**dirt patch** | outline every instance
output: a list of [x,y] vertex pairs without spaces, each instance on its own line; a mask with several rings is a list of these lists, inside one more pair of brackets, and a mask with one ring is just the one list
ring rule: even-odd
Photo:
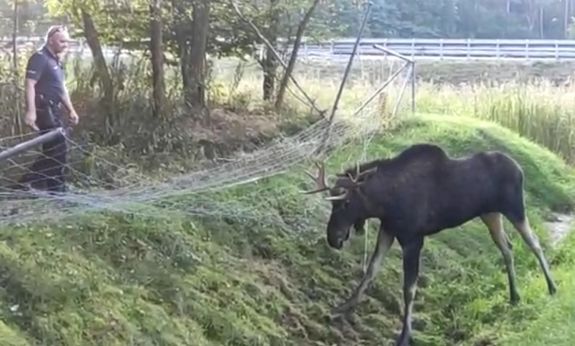
[[182,122],[182,128],[190,130],[189,135],[197,141],[208,141],[213,143],[222,145],[236,143],[243,143],[248,142],[257,143],[260,139],[274,137],[278,132],[278,127],[279,121],[278,116],[272,113],[262,114],[245,114],[237,113],[223,109],[215,109],[210,112],[208,121],[204,122],[191,119],[187,119]]
[[571,214],[553,213],[554,218],[553,219],[545,223],[546,228],[549,230],[551,242],[551,245],[554,246],[558,245],[569,233],[572,229],[574,224],[575,219],[575,215]]
[[[293,129],[308,126],[307,118],[277,113],[264,107],[253,109],[232,109],[225,107],[214,108],[208,111],[190,110],[175,106],[168,119],[155,118],[145,107],[138,111],[126,112],[120,120],[113,128],[114,136],[118,141],[109,141],[105,133],[105,118],[100,116],[84,117],[82,124],[75,132],[76,142],[81,137],[87,144],[105,147],[119,145],[127,156],[136,160],[149,162],[148,168],[171,165],[178,161],[197,164],[204,161],[222,160],[238,152],[250,152],[263,146],[279,136],[288,134]],[[191,168],[186,166],[186,171]]]

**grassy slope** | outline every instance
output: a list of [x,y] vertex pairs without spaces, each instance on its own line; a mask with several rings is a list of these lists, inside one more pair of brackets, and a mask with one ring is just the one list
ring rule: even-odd
[[[148,219],[134,216],[103,215],[77,218],[57,226],[6,228],[0,231],[0,295],[1,307],[0,345],[221,345],[283,345],[381,344],[393,338],[398,329],[401,306],[401,279],[400,252],[396,244],[374,284],[352,321],[329,321],[328,310],[347,296],[360,277],[363,242],[357,238],[341,253],[326,248],[324,237],[325,207],[319,198],[298,195],[300,189],[309,187],[306,177],[299,172],[258,182],[255,186],[242,186],[209,197],[233,202],[264,218],[241,217]],[[556,319],[568,318],[562,311],[573,311],[573,292],[575,275],[570,273],[575,256],[568,248],[546,251],[560,288],[559,298],[549,298],[536,262],[515,233],[508,227],[514,246],[522,304],[516,307],[507,305],[507,283],[500,256],[481,223],[473,222],[464,227],[437,235],[426,243],[415,318],[416,345],[489,344],[507,338],[513,346],[527,339],[514,333],[526,330],[531,340],[550,341],[544,331]],[[406,122],[391,135],[375,138],[367,153],[368,158],[395,153],[414,142],[429,141],[443,145],[453,155],[481,149],[502,149],[511,153],[523,164],[527,177],[529,211],[535,230],[545,239],[542,218],[550,208],[562,209],[572,204],[575,175],[552,154],[499,127],[463,118],[418,118]],[[351,159],[361,154],[362,145],[345,147],[327,165],[332,171],[352,163]],[[374,237],[373,230],[369,237],[371,250]],[[574,329],[563,323],[566,332]]]

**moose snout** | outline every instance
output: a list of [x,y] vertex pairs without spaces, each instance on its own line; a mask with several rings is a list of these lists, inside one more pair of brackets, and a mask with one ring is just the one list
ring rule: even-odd
[[348,240],[350,234],[351,228],[353,224],[348,222],[340,217],[334,217],[332,216],[329,221],[326,229],[327,233],[327,240],[330,246],[331,247],[339,250],[342,248],[345,241]]
[[349,231],[343,230],[331,232],[328,232],[328,244],[333,248],[338,249],[338,250],[342,248],[344,243],[349,237]]
[[328,243],[331,247],[339,250],[340,249],[343,247],[343,243],[344,243],[343,239],[339,238],[332,237],[328,237]]

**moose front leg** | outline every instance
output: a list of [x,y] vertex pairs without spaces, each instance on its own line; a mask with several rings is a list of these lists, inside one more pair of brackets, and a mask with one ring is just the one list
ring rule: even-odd
[[409,344],[412,328],[412,310],[416,292],[417,280],[419,275],[420,255],[423,244],[423,238],[418,238],[414,240],[402,245],[403,257],[404,285],[403,283],[404,305],[404,309],[403,326],[402,331],[396,342],[396,346],[408,346]]
[[333,310],[335,314],[350,312],[359,302],[360,297],[375,276],[378,271],[382,261],[388,251],[391,247],[395,239],[393,235],[391,235],[382,228],[380,228],[375,249],[370,260],[367,270],[360,283],[353,292],[349,299],[344,303]]

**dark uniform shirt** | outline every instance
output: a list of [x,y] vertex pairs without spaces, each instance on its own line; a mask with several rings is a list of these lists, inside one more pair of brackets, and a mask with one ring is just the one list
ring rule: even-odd
[[29,59],[26,71],[26,77],[37,81],[35,87],[37,104],[41,104],[44,103],[38,100],[42,97],[47,100],[50,100],[57,103],[62,102],[62,96],[64,93],[64,72],[63,67],[58,57],[53,54],[45,47],[35,52]]

